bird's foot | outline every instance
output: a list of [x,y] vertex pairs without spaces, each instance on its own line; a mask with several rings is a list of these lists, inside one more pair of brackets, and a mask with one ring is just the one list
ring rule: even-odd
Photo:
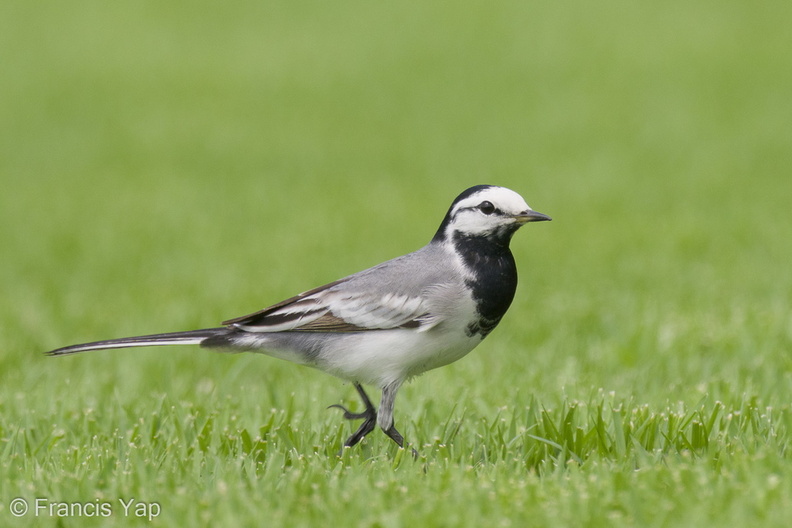
[[377,412],[375,408],[368,397],[360,384],[355,383],[355,387],[362,399],[365,407],[364,411],[359,413],[354,413],[345,407],[339,404],[333,404],[327,408],[340,408],[344,413],[344,418],[350,420],[356,420],[360,419],[364,420],[360,427],[346,440],[338,456],[343,456],[344,448],[354,446],[359,442],[376,427],[377,417]]
[[[363,412],[358,413],[354,413],[345,407],[339,404],[334,404],[329,406],[328,405],[328,409],[333,408],[337,408],[343,410],[343,417],[348,420],[352,420],[365,419],[372,418],[372,413],[370,409],[367,409]],[[376,418],[376,412],[373,413],[373,418]]]
[[[396,430],[395,426],[392,425],[388,430],[384,430],[385,434],[395,442],[400,448],[404,448],[404,443],[403,436]],[[411,453],[414,459],[418,460],[419,456],[419,452],[414,448],[410,446]]]

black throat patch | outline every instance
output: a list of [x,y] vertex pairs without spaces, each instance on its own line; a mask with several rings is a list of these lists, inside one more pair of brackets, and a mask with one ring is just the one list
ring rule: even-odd
[[475,237],[455,232],[453,243],[468,268],[474,276],[466,282],[472,290],[472,295],[475,302],[479,318],[468,326],[467,333],[471,337],[477,334],[484,338],[495,328],[511,304],[516,290],[517,282],[517,272],[515,262],[509,247],[511,233],[503,237]]

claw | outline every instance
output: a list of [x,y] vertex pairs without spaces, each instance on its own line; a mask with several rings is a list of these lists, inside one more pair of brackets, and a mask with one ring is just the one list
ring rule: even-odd
[[345,407],[339,404],[330,405],[328,408],[338,408],[343,411],[345,419],[352,420],[362,419],[364,421],[356,431],[345,441],[344,446],[339,454],[339,457],[343,455],[344,447],[352,447],[358,443],[376,427],[377,412],[360,384],[355,383],[355,388],[363,400],[366,409],[360,413],[354,413]]
[[343,418],[350,420],[365,419],[371,417],[371,414],[368,410],[360,413],[354,413],[349,410],[345,407],[339,404],[334,404],[327,407],[327,409],[336,408],[343,410]]

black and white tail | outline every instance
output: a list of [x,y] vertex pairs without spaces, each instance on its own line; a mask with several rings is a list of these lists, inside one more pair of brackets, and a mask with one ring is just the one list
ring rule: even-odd
[[228,327],[217,328],[159,334],[123,338],[99,341],[63,347],[46,353],[51,356],[67,355],[85,351],[121,348],[157,346],[166,345],[199,345],[209,338],[220,338],[230,332]]

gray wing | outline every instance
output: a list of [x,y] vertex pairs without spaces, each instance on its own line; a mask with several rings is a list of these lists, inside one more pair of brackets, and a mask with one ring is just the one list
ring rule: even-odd
[[290,298],[253,314],[229,320],[223,323],[251,332],[280,332],[289,331],[312,332],[355,332],[401,328],[413,328],[423,331],[435,326],[440,321],[440,314],[432,309],[436,304],[430,294],[437,291],[448,279],[448,275],[436,266],[426,265],[437,260],[428,258],[432,253],[425,248],[418,251]]

